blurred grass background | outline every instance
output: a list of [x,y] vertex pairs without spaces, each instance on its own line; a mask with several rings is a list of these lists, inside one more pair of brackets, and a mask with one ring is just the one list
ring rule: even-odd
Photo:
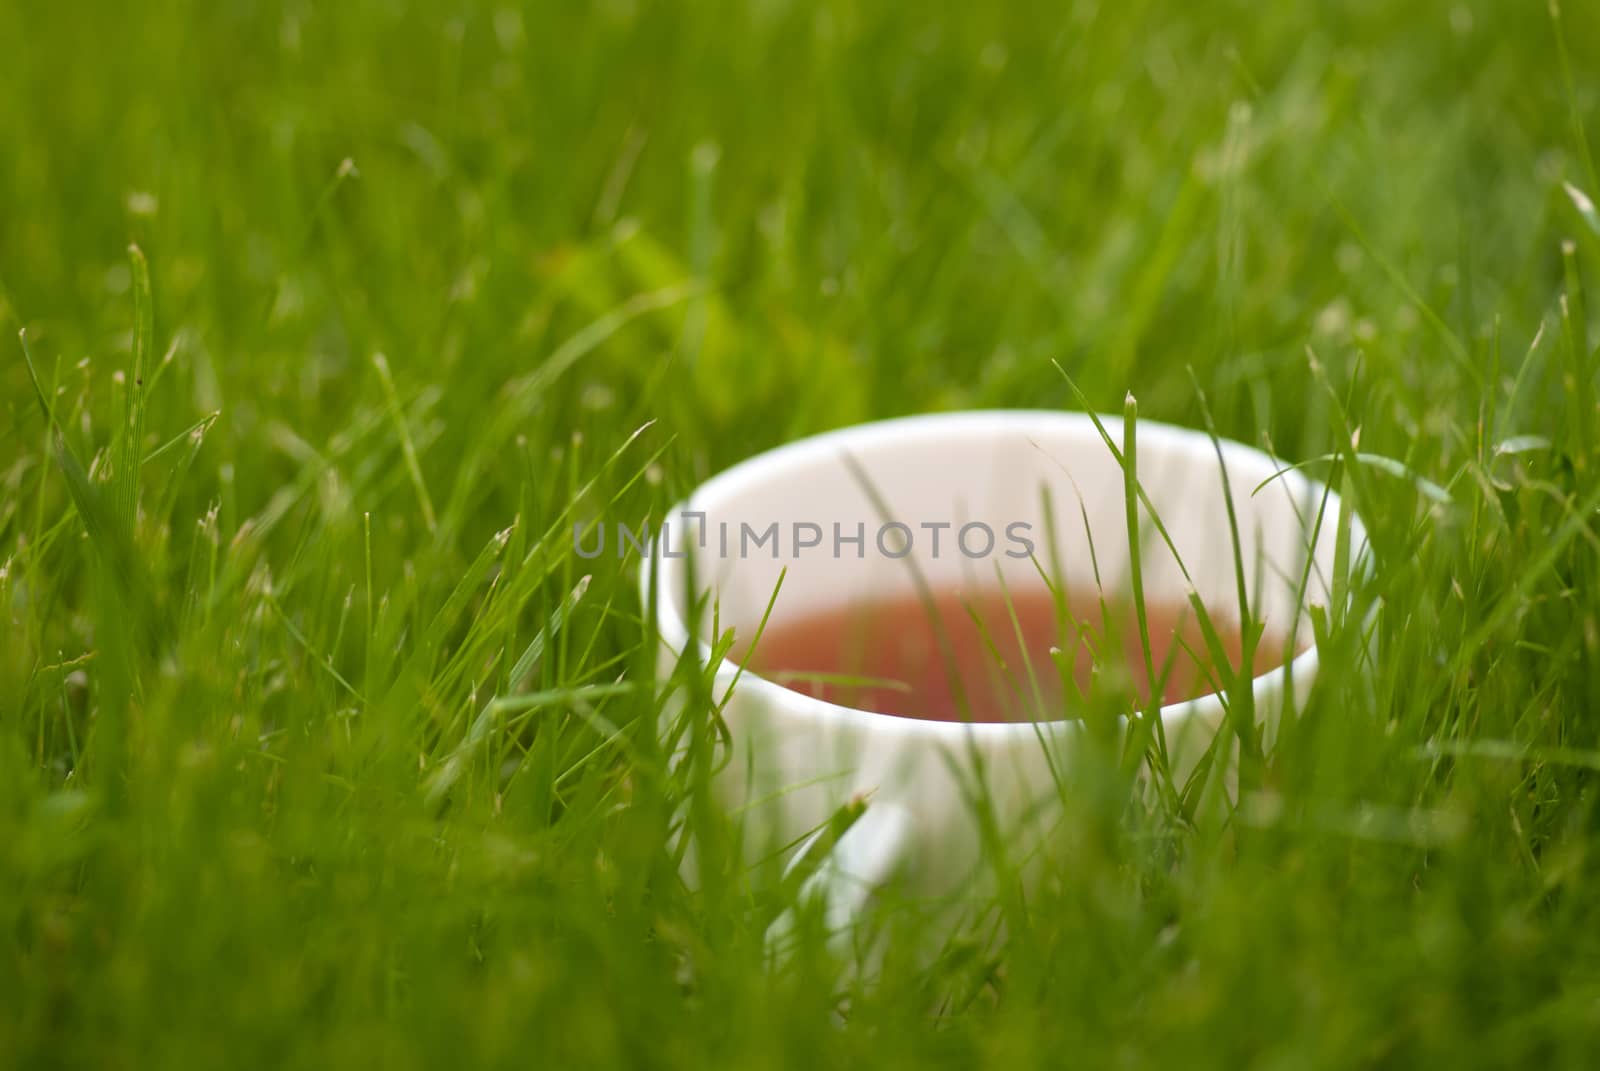
[[[1588,1065],[1600,1039],[1600,914],[1595,901],[1600,682],[1600,418],[1594,406],[1600,187],[1584,132],[1600,125],[1600,7],[1505,3],[746,4],[12,3],[0,21],[0,327],[27,340],[65,452],[57,455],[18,346],[0,367],[0,1060],[11,1066],[324,1063],[699,1066],[973,1063],[1108,1066]],[[1329,674],[1270,757],[1266,788],[1218,826],[1190,825],[1110,790],[1088,792],[1045,892],[1001,910],[1015,937],[1003,952],[957,942],[932,967],[892,952],[876,985],[845,983],[819,941],[781,972],[764,967],[760,933],[778,908],[762,870],[732,857],[695,893],[680,883],[667,834],[689,787],[659,777],[632,561],[573,559],[573,519],[645,520],[719,467],[799,435],[874,417],[976,406],[1069,407],[1073,397],[1054,360],[1105,410],[1135,392],[1143,416],[1198,425],[1192,367],[1223,433],[1302,461],[1359,447],[1405,466],[1338,468],[1374,535],[1383,660],[1366,668],[1350,627],[1328,649]],[[140,361],[140,259],[148,262],[155,317]],[[919,919],[910,906],[884,923],[910,947]],[[68,453],[88,469],[91,499],[74,498]]]

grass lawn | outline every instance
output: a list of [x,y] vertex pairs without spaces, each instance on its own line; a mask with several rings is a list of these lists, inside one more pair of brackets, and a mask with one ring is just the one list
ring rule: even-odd
[[[0,3],[0,1066],[873,1066],[1592,1066],[1600,1046],[1600,299],[1600,5],[1495,2],[912,4],[358,2]],[[1044,887],[991,905],[1011,936],[1001,949],[959,932],[928,955],[920,906],[889,899],[875,920],[888,950],[876,980],[845,971],[809,915],[795,957],[769,970],[762,933],[792,895],[770,862],[712,849],[688,889],[672,846],[683,815],[706,844],[728,848],[731,819],[663,759],[634,558],[576,556],[573,520],[656,521],[693,485],[734,462],[804,434],[889,415],[979,407],[1080,408],[1063,370],[1097,408],[1201,427],[1201,388],[1220,434],[1271,449],[1345,491],[1369,527],[1376,566],[1357,599],[1382,602],[1374,661],[1352,616],[1324,637],[1324,675],[1268,751],[1261,777],[1218,815],[1196,818],[1104,771],[1087,770]]]

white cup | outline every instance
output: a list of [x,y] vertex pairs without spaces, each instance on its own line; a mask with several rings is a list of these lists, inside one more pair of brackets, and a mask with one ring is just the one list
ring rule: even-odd
[[[1068,587],[1091,586],[1090,539],[1103,592],[1130,596],[1130,551],[1123,466],[1089,415],[1048,411],[979,411],[909,417],[852,427],[791,443],[737,465],[703,484],[659,530],[641,575],[647,593],[655,572],[661,672],[669,673],[689,643],[688,563],[709,605],[699,617],[698,658],[709,660],[712,620],[749,638],[770,610],[767,627],[857,601],[910,596],[922,581],[935,590],[1039,589],[1039,569],[1061,564]],[[982,869],[981,835],[969,799],[979,769],[995,826],[1025,856],[1061,814],[1058,774],[1067,751],[1084,738],[1081,720],[982,724],[917,719],[843,707],[782,686],[729,659],[715,667],[715,691],[734,754],[722,756],[714,785],[726,806],[740,811],[749,846],[796,843],[822,827],[844,805],[864,797],[868,804],[811,883],[826,894],[829,923],[845,925],[879,883],[896,873],[911,892],[938,896],[960,890]],[[1252,615],[1278,636],[1293,632],[1299,653],[1253,679],[1254,715],[1268,732],[1288,693],[1303,697],[1318,670],[1309,607],[1333,600],[1339,498],[1259,451],[1191,430],[1141,420],[1137,423],[1136,478],[1171,542],[1169,546],[1142,505],[1137,539],[1146,604],[1186,600],[1192,590],[1218,623],[1239,623],[1237,560],[1242,560]],[[1159,710],[1171,768],[1184,777],[1224,726],[1224,699],[1206,694]],[[1231,489],[1241,559],[1236,559],[1222,465]],[[1124,419],[1109,416],[1100,422],[1121,450]],[[1365,544],[1359,522],[1351,517],[1351,545],[1358,556]],[[1019,532],[1033,544],[1034,557],[1016,556]],[[985,556],[983,530],[961,527],[986,524],[996,540]],[[752,544],[777,524],[778,541]],[[929,538],[941,522],[939,554]]]

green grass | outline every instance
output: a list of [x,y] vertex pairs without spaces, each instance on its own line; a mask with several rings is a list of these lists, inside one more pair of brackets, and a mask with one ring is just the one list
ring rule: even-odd
[[[377,1063],[389,1066],[1110,1066],[1591,1065],[1600,1040],[1600,531],[1599,295],[1600,7],[1499,3],[896,5],[604,1],[594,5],[168,3],[84,5],[0,4],[0,789],[0,1065],[118,1067]],[[1077,407],[1055,361],[1102,412],[1134,392],[1141,416],[1205,427],[1197,381],[1219,434],[1270,447],[1340,485],[1365,515],[1377,566],[1360,599],[1382,598],[1377,666],[1365,667],[1357,620],[1335,613],[1322,630],[1326,672],[1259,764],[1257,788],[1205,819],[1088,770],[1044,889],[996,901],[1013,939],[999,952],[962,938],[923,963],[914,904],[884,909],[888,952],[876,982],[850,981],[812,926],[782,970],[766,968],[761,936],[794,888],[730,849],[729,826],[694,777],[664,774],[632,562],[574,556],[573,520],[643,521],[718,468],[796,436],[877,416],[979,406]],[[669,833],[684,812],[708,845],[698,890],[683,887]],[[39,392],[13,339],[25,327]]]

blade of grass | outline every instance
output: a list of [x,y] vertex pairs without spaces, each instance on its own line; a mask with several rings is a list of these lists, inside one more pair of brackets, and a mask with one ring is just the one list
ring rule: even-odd
[[387,404],[390,418],[400,442],[405,467],[415,491],[427,530],[431,533],[437,532],[438,524],[434,509],[421,469],[416,449],[386,357],[380,352],[373,352],[371,362],[377,373]]
[[135,307],[135,325],[131,371],[126,384],[126,408],[123,427],[116,440],[114,471],[113,475],[115,514],[124,531],[132,538],[137,518],[140,467],[143,459],[143,443],[146,413],[146,369],[152,347],[153,323],[151,287],[148,264],[137,244],[128,247]]
[[[1228,708],[1229,719],[1240,746],[1240,791],[1253,791],[1261,782],[1261,750],[1255,722],[1254,691],[1248,668],[1254,665],[1259,630],[1253,618],[1237,513],[1224,453],[1205,394],[1193,366],[1189,364],[1188,370],[1206,430],[1212,442],[1219,469],[1234,568],[1241,643],[1240,665],[1236,670],[1224,655],[1220,670],[1231,687]],[[1208,632],[1208,646],[1215,635],[1207,610],[1199,598],[1191,598],[1203,631]]]
[[1141,497],[1137,465],[1137,402],[1131,391],[1126,394],[1124,404],[1124,437],[1121,455],[1129,557],[1129,577],[1133,607],[1138,628],[1141,654],[1144,662],[1145,680],[1152,683],[1148,698],[1134,720],[1135,732],[1131,734],[1125,759],[1128,774],[1138,763],[1147,763],[1164,794],[1175,801],[1176,791],[1171,780],[1167,744],[1160,714],[1161,698],[1152,685],[1157,680],[1143,582],[1141,530],[1139,508]]

